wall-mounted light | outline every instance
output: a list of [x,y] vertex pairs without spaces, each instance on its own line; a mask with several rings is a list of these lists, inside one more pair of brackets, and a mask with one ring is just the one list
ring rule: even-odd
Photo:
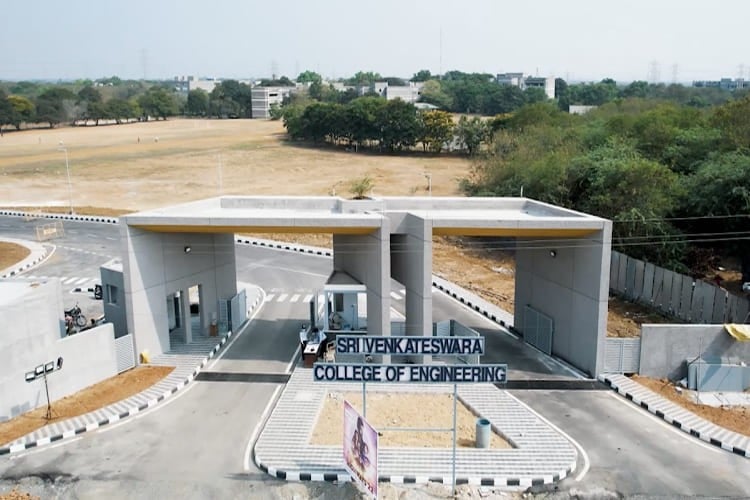
[[190,245],[184,247],[184,253],[188,254],[189,253],[190,253],[192,249]]
[[556,250],[552,249],[554,250],[550,250],[550,254],[551,258],[555,258],[557,255],[557,254]]

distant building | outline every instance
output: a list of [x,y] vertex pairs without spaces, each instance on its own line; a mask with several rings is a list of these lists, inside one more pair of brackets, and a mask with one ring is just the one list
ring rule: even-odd
[[189,90],[197,90],[199,89],[204,91],[207,93],[211,93],[216,86],[222,81],[218,79],[203,79],[201,80],[193,80],[189,81]]
[[405,102],[414,104],[418,101],[421,95],[421,90],[423,86],[423,82],[410,82],[410,84],[406,86],[390,86],[386,84],[384,92],[384,97],[388,100],[400,99]]
[[173,82],[174,88],[176,92],[181,93],[187,94],[190,89],[190,82],[194,81],[194,76],[175,76]]
[[693,87],[704,88],[718,88],[726,90],[732,90],[750,88],[750,82],[742,78],[733,79],[729,78],[722,78],[721,80],[715,81],[693,81]]
[[288,97],[295,89],[295,87],[253,87],[251,90],[251,114],[252,118],[270,118],[270,110],[273,105],[281,105],[285,97]]
[[540,77],[526,76],[522,73],[504,73],[496,75],[496,82],[501,85],[508,85],[520,88],[522,91],[528,88],[541,88],[549,99],[555,99],[555,77]]
[[597,108],[597,106],[591,105],[569,105],[569,113],[572,114],[582,115],[587,113],[593,109]]

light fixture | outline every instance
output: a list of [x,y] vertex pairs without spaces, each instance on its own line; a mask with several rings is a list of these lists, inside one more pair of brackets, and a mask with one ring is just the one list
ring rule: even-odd
[[192,249],[191,250],[191,245],[190,247],[189,245],[184,247],[184,253],[190,253]]
[[555,258],[557,254],[556,250],[552,249],[554,250],[550,250],[550,256],[553,258]]

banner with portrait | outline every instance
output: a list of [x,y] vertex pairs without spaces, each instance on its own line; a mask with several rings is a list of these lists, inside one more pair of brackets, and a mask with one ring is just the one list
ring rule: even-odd
[[343,455],[345,467],[352,477],[366,489],[373,497],[377,499],[378,485],[378,433],[348,401],[344,401],[344,416]]

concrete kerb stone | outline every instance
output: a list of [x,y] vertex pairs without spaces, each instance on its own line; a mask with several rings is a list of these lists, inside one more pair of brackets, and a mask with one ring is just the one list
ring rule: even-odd
[[0,271],[0,278],[10,278],[30,269],[43,261],[49,255],[50,247],[38,243],[25,240],[10,238],[4,238],[0,237],[0,241],[17,244],[26,248],[30,251],[30,255],[19,263]]
[[0,215],[18,217],[23,217],[32,216],[38,218],[60,220],[66,220],[82,222],[90,222],[110,224],[118,224],[118,218],[92,215],[60,214],[54,213],[15,211],[17,210],[0,210]]
[[[8,455],[73,437],[119,421],[139,413],[160,403],[169,398],[193,381],[211,359],[225,346],[234,332],[229,331],[213,348],[207,356],[196,367],[191,374],[169,390],[141,405],[131,407],[126,411],[117,414],[113,414],[97,422],[63,432],[63,433],[45,437],[35,441],[0,448],[0,456]],[[262,294],[258,295],[248,311],[251,315],[263,303]]]
[[330,249],[318,247],[293,244],[270,240],[242,237],[238,237],[234,240],[239,244],[250,245],[270,248],[294,252],[327,257],[331,257],[332,253]]
[[[750,458],[750,446],[735,446],[715,437],[722,433],[726,434],[727,430],[713,423],[709,423],[709,431],[701,431],[692,426],[677,419],[674,415],[656,408],[655,402],[649,402],[642,399],[626,388],[618,380],[619,377],[624,377],[624,375],[610,375],[604,374],[599,377],[600,380],[626,399],[649,412],[680,430],[712,445],[746,458]],[[638,385],[638,388],[646,390],[653,395],[653,399],[657,401],[664,400],[661,396],[649,390],[644,386],[634,381],[630,381],[634,384]],[[684,411],[697,418],[699,417],[685,409]]]

